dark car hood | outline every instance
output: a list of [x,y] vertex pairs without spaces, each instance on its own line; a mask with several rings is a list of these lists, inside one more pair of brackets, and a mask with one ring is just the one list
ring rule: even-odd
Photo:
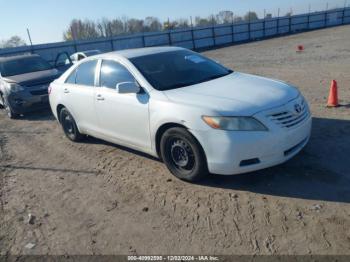
[[59,77],[62,74],[56,69],[52,69],[50,70],[49,70],[34,72],[18,75],[6,77],[2,78],[7,82],[16,83],[23,86],[27,86],[29,87],[33,86],[49,84],[50,83]]

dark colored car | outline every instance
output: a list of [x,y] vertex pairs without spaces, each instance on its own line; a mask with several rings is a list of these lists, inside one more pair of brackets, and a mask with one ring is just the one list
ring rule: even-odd
[[[56,68],[48,62],[38,55],[19,55],[21,56],[5,57],[0,57],[0,105],[6,110],[7,114],[10,118],[15,118],[21,114],[46,108],[49,106],[48,97],[48,90],[49,84],[61,75],[71,64],[60,64],[61,68]],[[56,65],[58,59],[56,59]]]

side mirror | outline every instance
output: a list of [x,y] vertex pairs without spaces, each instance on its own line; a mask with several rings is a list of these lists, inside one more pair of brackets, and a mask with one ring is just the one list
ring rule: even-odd
[[136,94],[140,92],[141,90],[140,86],[137,83],[133,82],[122,82],[117,84],[116,88],[118,92],[118,93],[123,94],[134,93]]

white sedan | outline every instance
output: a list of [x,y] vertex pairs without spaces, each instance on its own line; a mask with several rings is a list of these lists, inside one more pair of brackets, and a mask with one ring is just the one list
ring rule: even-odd
[[311,116],[307,102],[296,88],[283,82],[262,77],[235,72],[199,54],[186,49],[175,47],[157,47],[114,52],[87,58],[77,63],[51,84],[49,91],[50,104],[54,115],[59,120],[67,137],[74,141],[81,140],[85,134],[144,152],[162,159],[173,174],[179,178],[190,181],[198,180],[208,173],[228,175],[248,172],[276,165],[284,162],[296,155],[308,142],[312,123]]

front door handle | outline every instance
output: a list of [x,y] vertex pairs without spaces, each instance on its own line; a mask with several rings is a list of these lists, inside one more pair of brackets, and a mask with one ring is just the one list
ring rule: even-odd
[[98,94],[100,95],[97,95],[97,100],[100,101],[104,101],[105,99],[102,95]]
[[64,94],[65,92],[66,94],[70,92],[69,91],[68,88],[65,88],[64,90]]

